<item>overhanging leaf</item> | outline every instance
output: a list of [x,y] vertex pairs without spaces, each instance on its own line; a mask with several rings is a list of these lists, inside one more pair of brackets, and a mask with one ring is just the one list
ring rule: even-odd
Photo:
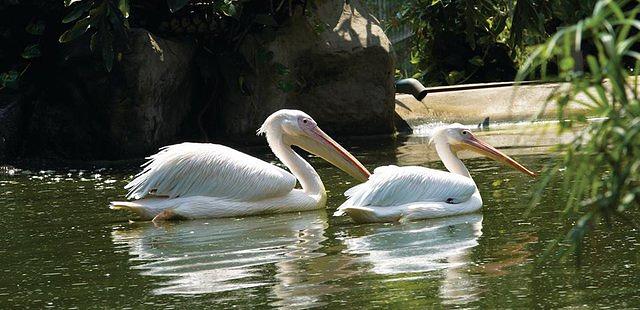
[[25,48],[21,55],[23,58],[28,59],[36,58],[41,56],[40,44],[36,43],[28,46]]
[[222,6],[221,4],[220,10],[221,8],[222,13],[230,17],[235,17],[237,14],[238,13],[236,5],[231,1],[227,0],[225,0],[225,1]]
[[98,40],[98,31],[91,36],[90,43],[90,50],[93,52],[95,52],[97,49],[99,43]]
[[65,6],[69,6],[76,2],[79,2],[83,0],[65,0]]
[[118,7],[124,17],[127,18],[129,17],[130,11],[129,0],[120,0]]
[[282,76],[287,75],[288,75],[290,71],[289,71],[288,67],[280,63],[275,63],[275,67],[277,74]]
[[40,20],[33,22],[31,22],[27,25],[25,29],[27,33],[34,35],[42,35],[45,29],[45,25],[44,21]]
[[469,59],[469,63],[470,63],[475,66],[480,67],[484,65],[484,61],[483,61],[482,57],[478,56],[472,57],[474,58]]
[[91,3],[90,2],[86,2],[75,6],[71,12],[63,18],[62,23],[69,23],[74,21],[81,17],[90,7]]
[[19,74],[17,71],[13,70],[5,72],[3,72],[0,76],[0,86],[4,87],[13,88],[17,88],[18,84]]
[[258,63],[266,63],[272,60],[274,55],[273,52],[270,51],[264,48],[259,48],[256,52],[256,59]]
[[102,50],[102,56],[104,65],[107,72],[111,72],[113,66],[114,56],[114,51],[113,46],[112,37],[110,33],[108,33],[104,35],[103,34],[101,42]]
[[62,43],[66,43],[71,41],[79,37],[85,33],[90,27],[90,20],[88,17],[77,22],[76,23],[72,28],[64,32],[59,38],[59,42]]
[[288,93],[294,90],[294,84],[287,80],[281,80],[277,82],[277,88],[281,91],[285,93]]

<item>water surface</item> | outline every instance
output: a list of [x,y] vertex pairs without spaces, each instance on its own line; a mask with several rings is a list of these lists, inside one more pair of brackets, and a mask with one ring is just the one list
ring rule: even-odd
[[[327,210],[269,216],[189,221],[156,225],[152,223],[129,223],[127,213],[108,210],[109,200],[122,199],[125,192],[122,188],[138,170],[135,166],[116,168],[33,170],[4,170],[0,177],[0,226],[3,235],[0,247],[0,307],[55,307],[76,308],[133,307],[178,308],[195,307],[228,308],[232,306],[243,308],[426,308],[510,308],[531,307],[554,308],[640,308],[640,232],[615,222],[609,230],[598,230],[588,238],[582,267],[577,269],[572,259],[563,262],[542,258],[546,245],[565,231],[569,224],[560,218],[559,190],[557,184],[549,188],[538,207],[525,217],[535,180],[492,161],[465,154],[465,160],[482,193],[484,206],[481,212],[462,216],[397,224],[354,224],[345,218],[335,218],[330,215],[343,200],[342,193],[356,182],[318,158],[309,158],[321,175],[330,194]],[[442,168],[424,135],[430,131],[425,127],[414,136],[385,141],[348,141],[343,143],[370,168],[386,164],[417,165]],[[528,126],[497,126],[494,130],[478,133],[482,138],[503,149],[525,165],[537,170],[545,163],[555,159],[547,155],[550,146],[566,137],[532,134]],[[276,161],[267,149],[249,151],[265,160]]]

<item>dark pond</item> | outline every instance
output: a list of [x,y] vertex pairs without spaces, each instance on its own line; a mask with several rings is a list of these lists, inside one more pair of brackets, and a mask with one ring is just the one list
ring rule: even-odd
[[[123,187],[138,169],[133,166],[124,168],[58,169],[52,171],[6,170],[0,176],[0,307],[131,308],[201,308],[357,308],[511,308],[530,307],[553,308],[640,308],[640,233],[627,226],[615,223],[610,229],[601,229],[589,236],[581,268],[577,268],[570,257],[566,262],[542,258],[547,245],[566,231],[568,224],[562,220],[558,186],[549,187],[541,204],[528,215],[529,194],[535,180],[487,159],[470,157],[466,162],[480,189],[485,203],[482,212],[463,216],[398,224],[355,225],[347,219],[331,217],[333,211],[343,200],[341,193],[354,184],[352,179],[319,159],[310,158],[312,165],[319,170],[330,196],[327,210],[283,215],[178,222],[157,226],[151,223],[128,223],[128,214],[108,210],[108,201],[124,197]],[[349,141],[343,143],[369,167],[390,164],[442,167],[427,144],[428,138],[417,135],[392,141]],[[560,139],[552,135],[534,136],[520,126],[503,126],[479,135],[506,151],[527,166],[537,169],[554,158],[547,156],[547,147]],[[273,156],[265,149],[251,152],[262,158],[273,161]]]

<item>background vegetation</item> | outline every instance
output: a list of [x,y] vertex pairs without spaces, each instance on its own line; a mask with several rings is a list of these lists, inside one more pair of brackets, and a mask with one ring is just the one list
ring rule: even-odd
[[541,43],[557,30],[574,23],[590,14],[596,0],[574,1],[550,0],[416,0],[403,2],[397,15],[387,21],[387,26],[411,25],[414,33],[411,39],[411,67],[402,73],[422,80],[427,85],[447,85],[478,82],[507,81],[513,80],[518,69],[534,45]]

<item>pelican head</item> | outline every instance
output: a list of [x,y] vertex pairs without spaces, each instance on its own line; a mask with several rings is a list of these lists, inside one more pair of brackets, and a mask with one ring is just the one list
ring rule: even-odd
[[436,143],[447,143],[454,150],[466,149],[485,156],[497,161],[505,163],[526,174],[533,177],[537,176],[536,174],[502,152],[485,142],[479,139],[473,134],[469,128],[460,124],[454,124],[438,129],[434,134],[432,140]]
[[296,110],[283,109],[275,112],[268,117],[258,131],[258,134],[265,134],[270,145],[277,140],[282,142],[289,146],[294,145],[320,157],[342,170],[353,177],[361,181],[366,181],[370,175],[369,171],[352,155],[340,145],[320,129],[315,121],[308,115],[302,111]]

